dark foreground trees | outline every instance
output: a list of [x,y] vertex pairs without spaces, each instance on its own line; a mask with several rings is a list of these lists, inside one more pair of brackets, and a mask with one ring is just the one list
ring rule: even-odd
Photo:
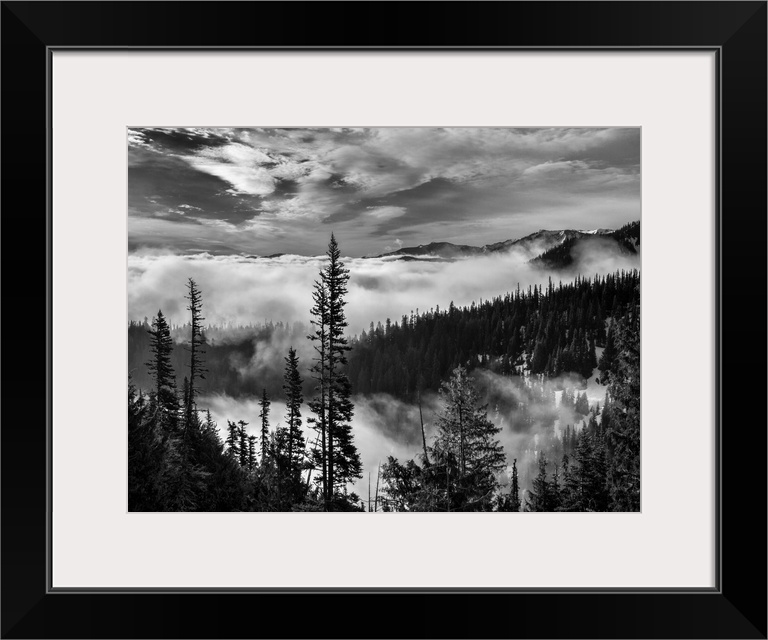
[[202,296],[195,282],[190,279],[188,285],[189,309],[192,315],[192,329],[189,344],[189,374],[179,395],[174,385],[175,373],[170,362],[172,343],[168,325],[161,311],[153,321],[151,331],[151,357],[146,366],[153,378],[152,390],[147,394],[140,393],[129,380],[128,407],[129,426],[128,437],[129,460],[128,497],[130,511],[235,511],[243,504],[244,494],[238,461],[224,453],[224,446],[209,412],[202,421],[196,406],[196,384],[205,371],[202,346],[204,342],[201,323]]
[[464,368],[458,366],[448,382],[443,384],[439,394],[445,406],[437,418],[437,432],[420,466],[412,459],[403,465],[390,456],[382,468],[382,477],[385,483],[385,506],[398,510],[433,511],[488,511],[493,509],[499,487],[498,476],[505,467],[505,455],[501,444],[496,437],[500,429],[487,418],[487,408],[479,405],[477,393]]
[[248,433],[248,422],[228,420],[226,442],[222,441],[210,412],[202,412],[198,406],[200,383],[206,375],[202,293],[193,279],[188,279],[186,298],[190,315],[186,368],[187,372],[180,390],[175,387],[176,376],[172,363],[173,341],[167,321],[160,310],[149,330],[151,359],[145,364],[151,380],[151,391],[143,393],[129,380],[128,398],[129,426],[129,510],[136,511],[332,510],[360,510],[359,498],[347,489],[349,483],[361,476],[361,461],[353,438],[351,420],[354,409],[351,399],[351,387],[345,371],[347,350],[345,307],[349,273],[341,261],[339,247],[332,235],[327,252],[328,262],[321,271],[315,289],[315,305],[312,310],[317,358],[312,368],[319,394],[309,405],[316,417],[312,420],[320,436],[309,455],[302,429],[303,382],[296,350],[291,347],[285,360],[283,391],[286,404],[285,425],[272,429],[269,420],[271,399],[264,388],[260,400],[258,451],[256,435]]

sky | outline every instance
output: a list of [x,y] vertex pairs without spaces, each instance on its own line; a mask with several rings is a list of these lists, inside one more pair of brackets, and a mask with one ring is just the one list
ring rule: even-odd
[[279,253],[316,256],[325,252],[331,232],[335,234],[343,255],[353,257],[377,255],[400,248],[439,241],[477,246],[525,236],[540,229],[577,229],[616,228],[640,217],[640,128],[360,128],[356,129],[324,128],[132,128],[128,130],[128,223],[130,252],[262,256]]

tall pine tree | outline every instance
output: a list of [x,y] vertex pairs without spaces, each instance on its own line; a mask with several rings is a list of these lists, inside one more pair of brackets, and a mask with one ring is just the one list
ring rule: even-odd
[[242,420],[241,419],[238,423],[239,455],[239,460],[240,466],[244,469],[248,469],[249,459],[249,442],[246,427],[248,423]]
[[300,479],[300,475],[304,456],[305,442],[301,428],[302,424],[301,407],[303,402],[302,379],[299,370],[299,363],[295,349],[291,347],[285,361],[286,363],[283,388],[286,400],[286,412],[285,419],[287,427],[287,452],[288,474],[291,479]]
[[168,422],[175,422],[178,411],[178,403],[176,394],[175,375],[171,362],[171,356],[173,349],[173,342],[167,322],[160,309],[148,332],[150,336],[150,348],[152,357],[146,364],[148,370],[154,379],[155,387],[155,394],[158,410]]
[[495,493],[499,486],[497,475],[505,467],[505,456],[502,445],[496,438],[501,429],[488,419],[486,407],[479,406],[477,393],[464,367],[457,367],[449,381],[443,384],[439,394],[446,406],[436,419],[437,433],[430,451],[431,466],[440,479],[437,483],[445,485],[445,506],[447,510],[482,511],[491,509]]
[[320,278],[314,282],[313,295],[314,306],[310,310],[312,317],[311,322],[315,331],[307,337],[314,342],[313,347],[316,353],[311,369],[312,377],[316,383],[315,389],[317,394],[308,404],[310,411],[316,416],[308,420],[317,432],[319,441],[312,451],[312,466],[321,470],[319,481],[324,507],[327,511],[330,503],[328,483],[327,427],[328,363],[327,351],[328,347],[328,315],[327,290],[324,281]]
[[262,465],[266,463],[269,453],[269,443],[270,439],[269,430],[269,415],[271,402],[268,397],[266,389],[263,389],[262,397],[259,401],[259,415],[261,422],[261,430],[260,434],[261,438],[261,461]]
[[228,425],[227,430],[228,434],[225,442],[226,442],[228,448],[228,452],[235,460],[239,461],[240,457],[239,444],[240,440],[238,426],[234,421],[227,420]]
[[535,512],[543,512],[552,511],[553,495],[552,497],[553,488],[551,482],[548,480],[547,467],[548,462],[544,451],[539,451],[537,461],[538,469],[538,473],[533,482],[533,487],[527,500],[526,511]]
[[248,467],[249,471],[253,471],[255,467],[256,463],[256,436],[250,435],[248,438]]
[[185,297],[189,302],[187,309],[191,314],[191,333],[189,341],[186,347],[190,354],[189,367],[189,382],[185,410],[185,431],[197,424],[196,406],[195,401],[199,391],[198,384],[200,380],[205,379],[206,368],[203,361],[205,338],[202,323],[202,295],[193,279],[189,277],[187,286],[188,291]]
[[510,497],[509,511],[519,512],[521,504],[519,493],[519,481],[518,472],[516,464],[517,460],[513,459],[513,464]]
[[324,508],[328,510],[351,508],[351,504],[346,495],[346,484],[362,476],[360,457],[353,440],[351,421],[354,409],[351,399],[351,385],[346,373],[347,358],[346,353],[350,349],[345,333],[347,323],[344,311],[349,272],[340,259],[340,249],[332,233],[327,252],[328,262],[321,271],[319,280],[315,282],[314,305],[312,309],[314,332],[310,337],[314,342],[318,356],[312,369],[321,393],[311,404],[311,409],[318,416],[315,421],[319,421],[324,442],[320,453],[324,469],[323,482]]

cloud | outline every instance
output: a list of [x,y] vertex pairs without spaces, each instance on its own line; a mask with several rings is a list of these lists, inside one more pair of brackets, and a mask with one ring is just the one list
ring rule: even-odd
[[406,214],[406,210],[404,207],[388,206],[384,206],[380,207],[368,207],[361,217],[362,218],[374,222],[379,222],[381,223],[398,218]]
[[143,131],[137,130],[129,130],[128,135],[128,141],[129,147],[141,147],[147,149],[152,149],[152,146]]
[[205,159],[188,159],[192,166],[199,170],[220,178],[233,186],[226,192],[236,195],[240,194],[263,195],[271,194],[274,190],[275,181],[268,171],[258,167],[242,167],[225,163],[212,162]]
[[[460,235],[463,243],[478,244],[522,236],[545,226],[544,220],[567,220],[566,227],[612,227],[639,217],[640,189],[639,165],[640,133],[638,128],[570,129],[465,128],[269,129],[129,129],[129,214],[133,217],[159,217],[183,225],[189,216],[168,215],[184,203],[198,208],[197,218],[222,220],[242,228],[255,218],[270,219],[274,237],[281,240],[269,253],[290,251],[300,244],[306,254],[328,233],[328,227],[352,227],[348,249],[354,255],[374,254],[381,245],[381,235],[419,237],[419,243],[450,239],[444,235]],[[213,230],[211,237],[198,228],[197,244],[218,252],[232,250],[242,242],[227,244]],[[147,235],[131,239],[134,246],[158,246],[158,241]],[[290,237],[291,224],[300,221],[302,242]],[[173,247],[172,225],[159,242]],[[177,241],[186,245],[188,231],[180,227]],[[449,225],[461,228],[452,233]]]
[[403,247],[404,243],[400,238],[396,238],[393,245],[388,245],[384,247],[385,252],[393,252],[399,250]]
[[247,194],[260,196],[271,194],[275,189],[275,178],[261,165],[272,162],[271,157],[258,149],[239,143],[232,143],[227,145],[212,147],[204,147],[192,155],[181,155],[180,157],[191,164],[197,170],[208,173],[222,179],[233,186],[227,191],[233,194]]

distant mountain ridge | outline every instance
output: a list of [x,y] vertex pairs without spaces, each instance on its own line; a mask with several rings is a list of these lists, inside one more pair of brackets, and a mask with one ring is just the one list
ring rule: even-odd
[[[557,270],[569,267],[574,261],[573,248],[584,239],[584,236],[578,237],[573,236],[558,244],[553,246],[528,262],[534,266]],[[639,253],[638,248],[640,244],[640,221],[634,221],[614,231],[598,235],[604,238],[614,240],[618,246],[619,252],[625,255],[634,255]]]
[[394,251],[375,256],[376,258],[397,257],[403,259],[410,259],[419,258],[432,259],[439,258],[448,259],[490,254],[508,251],[514,247],[524,249],[533,258],[563,243],[584,237],[610,235],[614,230],[601,228],[592,230],[541,230],[518,239],[511,239],[485,245],[481,247],[466,245],[460,245],[447,242],[434,242],[414,247],[404,247]]

